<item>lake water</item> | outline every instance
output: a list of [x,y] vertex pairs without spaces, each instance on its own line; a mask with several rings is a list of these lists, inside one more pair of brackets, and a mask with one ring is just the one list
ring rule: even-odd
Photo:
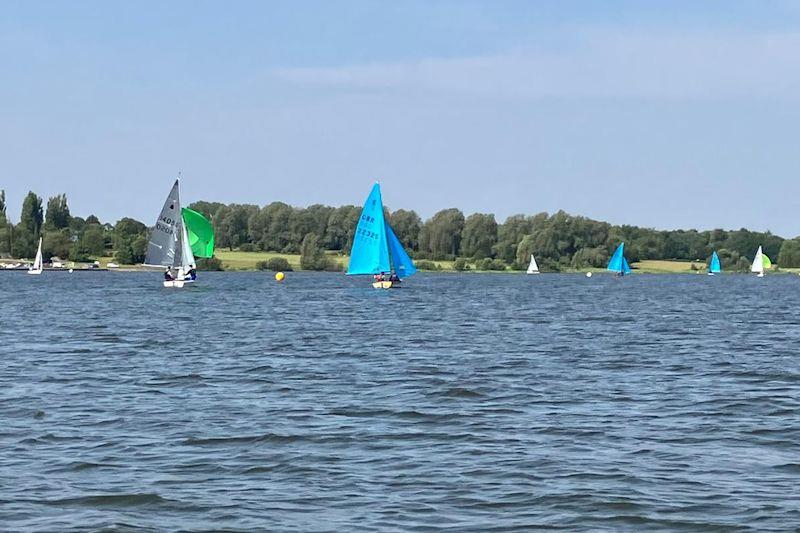
[[160,273],[46,273],[40,277],[0,272],[0,530],[109,530],[452,531],[565,530],[794,530],[800,526],[800,281],[797,276],[633,276],[623,279],[569,275],[417,275],[398,291],[374,291],[365,280],[334,274],[290,273],[281,285],[267,273],[202,273],[199,285],[179,291],[160,288]]

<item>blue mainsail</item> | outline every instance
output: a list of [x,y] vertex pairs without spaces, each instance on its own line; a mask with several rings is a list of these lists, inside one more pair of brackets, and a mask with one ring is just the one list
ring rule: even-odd
[[386,232],[388,236],[388,242],[392,265],[398,277],[403,278],[410,276],[416,273],[416,268],[411,259],[405,251],[402,245],[390,226],[386,223]]
[[713,251],[709,268],[709,272],[714,273],[721,273],[721,266],[719,258],[716,251]]
[[612,256],[607,266],[607,270],[623,274],[629,274],[631,271],[627,261],[624,256],[624,241],[618,247]]
[[373,187],[364,205],[353,239],[347,275],[388,273],[391,269],[387,241],[387,235],[380,186],[377,182]]

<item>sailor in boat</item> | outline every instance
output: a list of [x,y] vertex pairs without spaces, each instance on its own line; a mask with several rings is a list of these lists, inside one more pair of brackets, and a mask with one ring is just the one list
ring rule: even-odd
[[174,281],[175,277],[170,267],[167,267],[165,271],[164,276],[165,281]]
[[397,273],[391,272],[388,279],[391,282],[396,283],[400,283],[401,280],[400,279],[396,274]]
[[196,265],[190,265],[189,271],[187,273],[186,279],[194,281],[197,277],[197,272],[195,266]]

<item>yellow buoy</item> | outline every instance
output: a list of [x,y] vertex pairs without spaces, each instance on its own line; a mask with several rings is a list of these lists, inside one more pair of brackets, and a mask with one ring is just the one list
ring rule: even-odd
[[275,275],[275,280],[279,282],[283,280],[285,276],[283,272],[277,272]]

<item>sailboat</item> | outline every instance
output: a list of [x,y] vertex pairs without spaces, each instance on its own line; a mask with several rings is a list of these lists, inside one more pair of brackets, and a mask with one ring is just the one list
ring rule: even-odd
[[416,268],[385,218],[381,194],[380,183],[375,183],[363,207],[353,240],[348,268],[347,275],[375,275],[373,287],[377,289],[398,288],[402,279],[416,273]]
[[709,266],[708,275],[711,276],[722,272],[721,267],[720,261],[718,255],[716,251],[713,250],[711,260]]
[[38,275],[42,274],[43,270],[42,240],[40,236],[38,248],[33,265],[29,269],[26,273],[33,275]]
[[753,262],[751,268],[751,272],[757,273],[757,277],[764,277],[765,270],[771,267],[772,265],[770,258],[762,252],[762,246],[759,246],[757,251]]
[[630,267],[624,255],[624,241],[618,247],[612,256],[607,266],[607,270],[614,272],[619,276],[623,276],[631,273]]
[[150,236],[145,261],[145,266],[166,267],[167,271],[163,285],[170,288],[182,288],[185,284],[196,282],[195,257],[209,258],[213,256],[214,240],[213,227],[201,213],[185,208],[181,208],[180,199],[180,180],[176,178]]
[[533,254],[531,254],[530,258],[530,262],[527,269],[526,273],[529,274],[537,274],[539,273],[539,269]]

